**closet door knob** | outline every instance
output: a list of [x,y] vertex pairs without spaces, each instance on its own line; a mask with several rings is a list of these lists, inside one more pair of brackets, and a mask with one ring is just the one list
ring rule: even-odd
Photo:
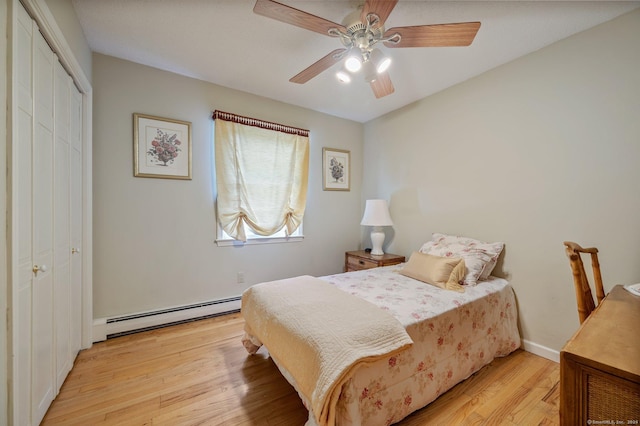
[[38,272],[45,272],[49,269],[48,268],[45,264],[38,266],[39,265],[34,265],[32,270],[37,276]]
[[80,250],[76,248],[72,248],[71,251],[72,254],[80,253]]

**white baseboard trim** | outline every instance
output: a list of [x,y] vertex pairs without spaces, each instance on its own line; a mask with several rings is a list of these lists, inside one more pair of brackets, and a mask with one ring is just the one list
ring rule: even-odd
[[522,342],[524,351],[526,351],[558,363],[560,359],[559,356],[560,355],[559,351],[554,350],[536,343],[523,339]]
[[229,313],[239,311],[241,306],[241,299],[239,295],[238,297],[201,303],[192,305],[176,307],[162,310],[145,312],[113,318],[102,318],[94,319],[93,324],[93,341],[97,342],[106,340],[110,338],[161,327]]

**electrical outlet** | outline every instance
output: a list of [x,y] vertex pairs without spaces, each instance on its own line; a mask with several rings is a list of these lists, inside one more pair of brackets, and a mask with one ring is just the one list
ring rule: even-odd
[[240,284],[244,283],[245,281],[244,272],[238,272],[237,275],[237,283]]

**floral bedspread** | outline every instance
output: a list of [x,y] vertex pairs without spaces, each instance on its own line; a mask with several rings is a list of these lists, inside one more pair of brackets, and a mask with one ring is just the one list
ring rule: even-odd
[[[398,274],[399,265],[321,277],[341,289],[375,304],[391,313],[404,325],[414,342],[413,346],[397,355],[362,368],[344,385],[338,404],[337,425],[389,425],[399,421],[414,411],[423,407],[497,357],[509,354],[520,346],[515,299],[512,289],[504,279],[492,277],[473,286],[465,286],[465,293],[460,293],[441,289]],[[295,385],[295,381],[283,370],[284,375]]]

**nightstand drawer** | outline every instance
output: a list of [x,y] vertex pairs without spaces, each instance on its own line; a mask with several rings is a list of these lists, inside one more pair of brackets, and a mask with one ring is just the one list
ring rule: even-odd
[[347,268],[350,270],[357,270],[374,268],[378,266],[378,262],[366,259],[364,259],[352,256],[349,256],[347,260]]
[[385,266],[393,265],[401,263],[405,261],[405,257],[403,256],[391,254],[376,255],[372,255],[368,252],[362,250],[360,251],[351,251],[345,253],[345,260],[344,271],[346,272],[362,270]]

